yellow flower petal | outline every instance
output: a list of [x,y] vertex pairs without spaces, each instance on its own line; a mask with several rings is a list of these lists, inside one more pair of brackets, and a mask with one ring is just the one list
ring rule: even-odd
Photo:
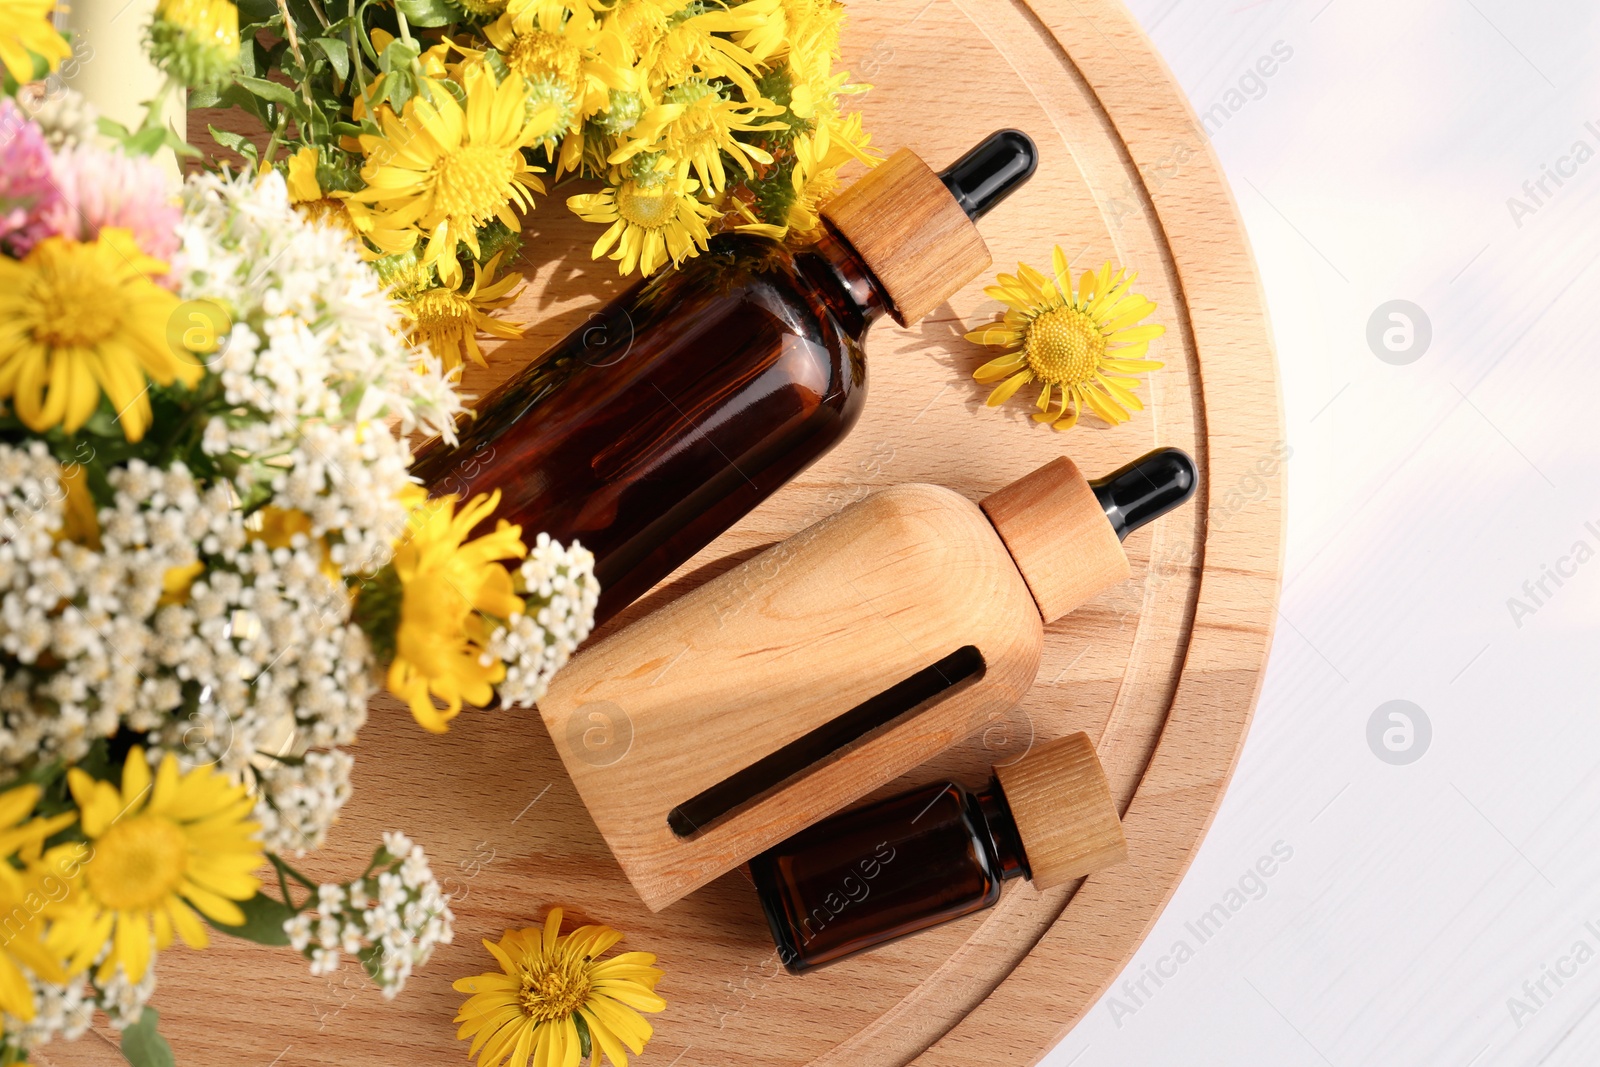
[[1003,403],[1008,399],[1024,384],[1032,380],[1031,376],[1026,370],[1014,375],[1003,382],[992,391],[986,401],[987,406],[997,406]]

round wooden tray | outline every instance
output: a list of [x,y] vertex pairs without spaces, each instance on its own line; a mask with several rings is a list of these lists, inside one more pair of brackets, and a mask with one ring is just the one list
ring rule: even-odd
[[[1170,332],[1156,347],[1167,363],[1144,391],[1151,408],[1116,430],[1091,421],[1064,435],[1031,424],[1025,403],[989,411],[969,373],[989,355],[960,336],[999,306],[981,293],[991,271],[912,331],[880,324],[869,339],[871,388],[862,422],[845,442],[686,567],[692,582],[881,485],[927,480],[979,498],[1066,450],[1088,472],[1101,473],[1159,443],[1190,449],[1206,474],[1195,502],[1129,539],[1133,578],[1049,630],[1037,686],[1011,716],[897,786],[953,775],[975,785],[1038,738],[1090,730],[1125,811],[1130,861],[1077,885],[1043,893],[1017,881],[993,910],[800,978],[782,972],[748,881],[736,871],[655,916],[633,894],[583,808],[534,712],[465,713],[442,740],[423,733],[391,699],[377,701],[358,750],[355,795],[328,848],[305,861],[309,871],[332,880],[358,872],[382,829],[401,827],[423,843],[455,900],[456,938],[388,1004],[351,964],[330,978],[313,978],[293,953],[220,939],[207,951],[163,954],[156,1003],[180,1064],[336,1065],[463,1062],[451,1020],[461,1000],[450,981],[494,966],[479,942],[565,906],[572,921],[605,921],[627,934],[622,947],[658,953],[667,1002],[643,1062],[669,1067],[1032,1064],[1088,1009],[1138,946],[1185,871],[1217,807],[1250,719],[1275,618],[1282,534],[1281,421],[1274,364],[1258,279],[1228,191],[1203,133],[1150,43],[1115,0],[875,0],[852,4],[843,61],[876,90],[861,99],[867,124],[885,150],[909,144],[937,168],[995,127],[1021,127],[1040,144],[1038,175],[982,223],[999,270],[1023,260],[1045,267],[1058,241],[1081,267],[1112,257],[1136,270]],[[527,223],[538,267],[516,309],[531,325],[525,340],[504,345],[466,387],[480,393],[577,324],[620,285],[612,264],[587,260],[595,231],[549,201]],[[120,1063],[103,1023],[90,1036],[39,1051],[42,1064]]]

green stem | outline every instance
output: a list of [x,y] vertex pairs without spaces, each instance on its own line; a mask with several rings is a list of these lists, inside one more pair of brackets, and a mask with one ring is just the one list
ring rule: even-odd
[[356,24],[360,26],[361,31],[359,37],[360,43],[367,54],[375,69],[381,69],[381,58],[371,43],[369,35],[365,32],[364,14],[367,7],[371,4],[372,0],[361,0],[357,10]]
[[140,126],[141,131],[159,127],[164,125],[163,111],[176,85],[175,79],[169,74],[164,79],[156,94],[146,104],[146,112]]
[[293,880],[314,895],[319,888],[317,884],[309,880],[275,853],[268,853],[268,858],[277,870],[281,890],[284,894],[284,902],[298,912],[303,909],[304,905],[298,907],[294,905],[285,881],[286,877]]
[[415,43],[410,35],[408,20],[397,5],[395,11],[401,36],[407,43]]
[[285,878],[281,863],[277,860],[276,856],[271,856],[276,870],[278,882],[284,903],[298,914],[301,909],[294,906]]
[[277,0],[277,5],[284,22],[285,34],[302,73],[300,84],[303,99],[309,111],[315,111],[315,104],[311,93],[309,74],[299,42],[296,23],[288,9],[287,0]]
[[356,21],[352,20],[351,24],[347,28],[347,33],[354,75],[363,99],[367,98],[369,93],[369,87],[365,77],[365,65],[357,39],[357,30]]
[[287,127],[287,114],[280,109],[278,119],[263,152],[261,161],[263,166],[268,166],[273,162],[277,149],[282,143],[282,139]]

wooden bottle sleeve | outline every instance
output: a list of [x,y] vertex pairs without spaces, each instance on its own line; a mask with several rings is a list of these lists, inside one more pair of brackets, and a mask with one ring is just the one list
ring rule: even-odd
[[[1032,684],[1041,655],[1042,625],[1033,597],[990,521],[977,506],[954,492],[930,485],[904,485],[880,491],[801,532],[580,653],[555,679],[539,710],[582,799],[632,884],[651,910],[659,910],[751,857],[905,773],[1010,709]],[[682,837],[668,823],[675,809],[968,645],[982,656],[983,670]],[[584,735],[597,724],[632,734],[625,752],[589,750]]]

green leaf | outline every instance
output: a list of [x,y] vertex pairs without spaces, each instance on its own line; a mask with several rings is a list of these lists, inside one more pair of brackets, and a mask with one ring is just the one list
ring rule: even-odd
[[396,38],[388,43],[381,55],[381,69],[386,73],[409,72],[420,55],[420,51],[415,43]]
[[345,42],[335,38],[315,38],[312,43],[316,45],[327,57],[335,72],[341,80],[348,79],[350,66],[348,46]]
[[253,161],[258,157],[257,147],[247,138],[237,133],[219,129],[214,126],[208,125],[208,130],[215,141],[223,147],[231,150]]
[[119,141],[124,141],[130,136],[130,132],[126,126],[114,120],[102,115],[97,119],[97,128],[100,135]]
[[238,903],[245,916],[245,922],[237,927],[207,920],[219,931],[247,940],[266,945],[285,946],[289,944],[288,936],[282,925],[296,913],[290,906],[274,898],[259,893],[248,900]]
[[204,108],[214,108],[222,106],[222,86],[209,86],[202,88],[192,88],[187,91],[186,100],[187,107],[191,109]]
[[239,75],[235,79],[240,86],[259,98],[288,107],[292,112],[303,106],[303,102],[299,96],[291,87],[262,78]]
[[127,153],[135,155],[152,155],[167,144],[167,128],[160,126],[151,126],[139,130],[124,141],[123,148]]
[[405,15],[406,19],[412,26],[423,27],[432,27],[443,26],[461,19],[461,12],[444,0],[396,0],[396,9]]
[[158,1032],[159,1015],[153,1007],[145,1006],[137,1022],[123,1031],[121,1041],[121,1053],[132,1067],[175,1067],[175,1061],[170,1045]]
[[275,0],[239,0],[238,7],[241,38],[249,29],[266,25],[280,14]]

